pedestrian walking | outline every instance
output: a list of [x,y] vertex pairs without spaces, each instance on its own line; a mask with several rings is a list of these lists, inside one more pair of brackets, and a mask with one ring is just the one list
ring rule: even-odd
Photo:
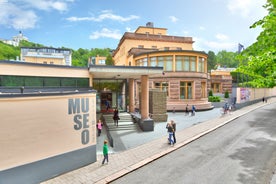
[[187,103],[185,111],[185,115],[188,116],[189,114],[188,105]]
[[170,145],[173,146],[174,142],[173,138],[173,134],[174,130],[170,121],[166,126],[169,136],[168,139]]
[[117,108],[117,106],[114,111],[113,117],[114,123],[118,128],[118,120],[120,120],[119,116],[119,112]]
[[195,116],[196,107],[193,105],[192,106],[192,116]]
[[176,124],[173,119],[172,121],[171,119],[171,124],[173,128],[173,144],[177,143],[176,142],[176,138],[175,134],[176,130]]
[[108,159],[108,144],[107,146],[108,141],[106,140],[104,141],[103,150],[103,154],[104,158],[102,162],[102,164],[103,166],[106,160],[108,165],[109,160]]
[[101,132],[103,124],[100,118],[97,123],[97,126],[98,136],[102,135],[101,134]]

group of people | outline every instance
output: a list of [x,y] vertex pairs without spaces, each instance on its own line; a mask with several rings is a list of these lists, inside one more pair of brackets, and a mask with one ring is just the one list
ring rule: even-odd
[[[119,113],[118,109],[116,108],[114,109],[113,118],[115,126],[119,127],[118,126],[118,121],[120,120]],[[101,119],[99,119],[96,126],[97,128],[98,136],[102,135],[101,134],[103,124]]]
[[[195,105],[192,105],[191,110],[191,116],[195,116],[195,113],[196,109]],[[189,114],[189,108],[187,103],[185,110],[185,115],[188,116]]]
[[169,137],[168,138],[168,142],[172,147],[176,142],[176,135],[175,137],[176,125],[175,123],[172,119],[171,121],[167,123],[166,128],[168,132]]

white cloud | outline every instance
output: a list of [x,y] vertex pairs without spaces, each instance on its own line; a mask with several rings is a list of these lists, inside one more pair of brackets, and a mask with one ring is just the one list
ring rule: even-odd
[[71,2],[64,0],[31,0],[20,0],[22,1],[25,8],[29,8],[41,10],[48,11],[52,10],[56,10],[62,12],[67,11],[68,9],[68,3],[71,3],[72,1]]
[[208,41],[198,37],[193,37],[194,42],[193,46],[195,50],[204,50],[205,52],[212,51],[217,52],[223,50],[232,51],[230,50],[235,51],[237,48],[237,43],[226,41]]
[[203,26],[200,26],[199,29],[201,30],[205,30],[207,29]]
[[127,16],[129,17],[124,17],[114,14],[111,12],[107,11],[103,11],[102,14],[101,14],[97,17],[73,17],[75,16],[67,18],[68,21],[91,21],[100,22],[107,19],[121,22],[125,22],[136,19],[139,19],[139,16],[133,15]]
[[266,15],[266,10],[263,8],[262,7],[266,2],[266,0],[228,0],[227,7],[230,11],[231,13],[240,15],[241,17],[245,18],[249,18],[252,16],[256,17],[256,16],[261,18]]
[[104,28],[100,31],[96,31],[92,33],[89,37],[91,39],[107,38],[120,39],[122,36],[119,30],[110,30],[106,28]]
[[176,23],[179,19],[174,16],[169,16],[170,20],[175,23],[175,21]]
[[135,28],[133,31],[130,27],[126,27],[126,32],[135,32]]
[[11,4],[6,1],[1,1],[0,4],[1,4],[0,9],[0,25],[6,26],[7,27],[11,27],[15,29],[25,29],[34,28],[36,23],[38,20],[38,18],[35,13],[31,10],[23,10],[19,8],[13,4]]
[[55,10],[61,12],[67,11],[68,9],[68,3],[75,1],[73,0],[23,0],[19,1],[11,0],[12,1],[4,0],[0,0],[0,25],[2,25],[6,27],[11,27],[15,29],[30,29],[35,27],[38,20],[38,17],[36,13],[36,10],[41,10],[46,11]]
[[220,33],[219,32],[216,36],[217,39],[221,41],[224,41],[229,39],[228,36]]

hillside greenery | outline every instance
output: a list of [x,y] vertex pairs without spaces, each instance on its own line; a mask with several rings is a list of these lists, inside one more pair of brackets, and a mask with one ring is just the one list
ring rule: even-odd
[[[96,57],[97,55],[105,57],[107,57],[106,62],[107,65],[114,65],[114,63],[111,54],[112,50],[108,48],[102,49],[97,48],[93,49],[85,49],[79,48],[78,50],[69,49],[71,50],[72,50],[72,66],[88,67],[87,66],[89,57]],[[17,57],[20,57],[20,47],[46,47],[44,45],[27,41],[23,40],[25,41],[21,41],[18,47],[12,45],[6,44],[1,41],[0,42],[0,60],[16,60]],[[70,48],[68,48],[63,47],[61,48],[68,49]]]

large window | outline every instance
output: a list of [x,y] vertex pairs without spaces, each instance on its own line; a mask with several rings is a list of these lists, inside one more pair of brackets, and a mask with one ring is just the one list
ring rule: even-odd
[[205,58],[201,57],[199,57],[198,66],[198,71],[200,72],[204,72],[205,70]]
[[156,57],[151,57],[150,60],[150,66],[154,67],[158,65],[157,64]]
[[184,57],[182,56],[176,56],[176,68],[175,66],[176,69],[174,70],[179,71],[184,71]]
[[193,92],[192,87],[192,82],[187,82],[181,81],[180,84],[180,99],[192,99],[192,90]]
[[136,61],[136,66],[148,66],[147,62],[147,58],[143,58]]
[[89,87],[89,79],[87,78],[69,78],[49,77],[41,77],[21,76],[0,76],[0,82],[1,80],[0,86],[9,87],[17,87],[21,86],[32,87],[86,87],[84,88]]
[[220,87],[221,89],[220,83],[212,83],[211,86],[212,91],[215,93],[219,93],[220,91]]
[[191,71],[195,72],[196,70],[196,57],[190,57],[190,71]]
[[169,95],[168,90],[169,92],[169,83],[167,82],[155,82],[155,84],[154,84],[156,89],[161,89],[159,90],[167,93],[167,97]]
[[164,71],[173,71],[173,57],[171,56],[161,56],[159,57],[158,58],[158,66],[163,67],[164,69]]

